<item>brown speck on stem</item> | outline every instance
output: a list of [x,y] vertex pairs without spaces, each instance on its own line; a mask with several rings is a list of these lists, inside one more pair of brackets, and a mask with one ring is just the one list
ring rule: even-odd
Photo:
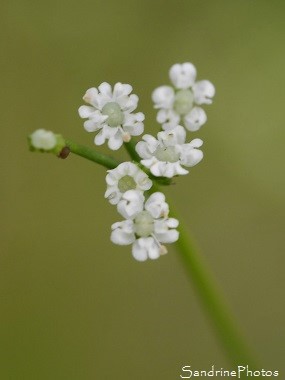
[[66,159],[68,156],[70,152],[70,151],[69,147],[65,146],[58,155],[58,157],[62,159]]

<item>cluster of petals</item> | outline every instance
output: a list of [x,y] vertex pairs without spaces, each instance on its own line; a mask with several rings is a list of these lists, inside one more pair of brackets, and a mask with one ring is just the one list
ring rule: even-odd
[[144,261],[149,258],[156,259],[167,252],[166,247],[160,243],[171,243],[178,240],[179,234],[176,228],[179,225],[178,220],[168,217],[169,208],[166,202],[164,194],[157,192],[151,195],[146,201],[142,194],[134,190],[130,190],[123,194],[124,202],[118,210],[122,216],[126,218],[124,221],[114,223],[112,226],[111,241],[116,244],[121,245],[128,245],[132,244],[132,254],[135,259],[139,261]]
[[199,105],[212,103],[212,99],[215,94],[215,88],[211,82],[207,80],[196,81],[196,67],[191,63],[187,62],[182,64],[174,64],[170,69],[169,76],[174,88],[170,86],[161,86],[155,89],[152,94],[152,98],[154,103],[154,107],[159,110],[157,114],[157,121],[161,124],[164,130],[169,130],[176,127],[182,120],[185,127],[190,131],[197,131],[206,122],[207,117],[205,112]]
[[119,149],[124,142],[128,142],[132,136],[137,136],[143,133],[144,127],[144,114],[140,112],[136,113],[132,112],[137,108],[138,100],[138,96],[132,93],[132,86],[128,84],[116,83],[113,89],[110,84],[104,82],[97,87],[89,88],[83,98],[88,105],[84,105],[79,108],[79,117],[89,119],[84,122],[84,127],[86,131],[91,132],[99,131],[95,137],[94,142],[97,145],[102,145],[108,139],[108,145],[110,149],[115,150]]
[[141,170],[138,166],[131,162],[125,162],[118,165],[115,169],[109,170],[106,178],[107,188],[105,194],[105,198],[107,198],[111,204],[116,205],[120,202],[125,192],[129,190],[135,190],[139,193],[143,193],[145,191],[150,189],[152,185],[152,182],[149,178],[146,173]]
[[154,176],[171,178],[177,175],[184,175],[190,172],[183,167],[191,167],[199,163],[203,157],[203,153],[199,148],[203,143],[201,139],[194,139],[189,143],[185,143],[186,135],[185,129],[181,126],[176,126],[175,128],[169,131],[162,131],[157,134],[157,138],[147,134],[143,136],[142,141],[138,142],[136,146],[136,151],[142,159],[141,162],[145,167],[149,168],[151,172]]

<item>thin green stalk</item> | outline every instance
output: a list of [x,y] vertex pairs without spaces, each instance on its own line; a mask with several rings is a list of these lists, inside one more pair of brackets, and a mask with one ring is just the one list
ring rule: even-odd
[[80,156],[97,163],[109,169],[113,169],[117,167],[118,166],[120,162],[119,162],[115,159],[109,156],[100,153],[88,147],[81,145],[78,144],[69,140],[65,140],[66,144],[66,145],[70,150],[73,153]]
[[141,159],[141,158],[138,154],[135,149],[136,143],[137,142],[132,139],[128,142],[124,143],[124,145],[130,156],[133,160],[139,163]]
[[[237,325],[216,283],[208,269],[200,253],[194,244],[190,236],[189,232],[184,229],[180,216],[176,214],[173,207],[167,199],[170,210],[171,217],[180,220],[179,229],[179,238],[175,245],[180,258],[183,264],[188,278],[194,286],[197,292],[200,302],[212,324],[213,328],[230,363],[235,366],[239,365],[244,366],[248,365],[252,369],[256,368],[255,362],[251,356]],[[155,182],[150,190],[151,193],[161,191]],[[241,373],[240,378],[246,377],[245,373]]]
[[[253,368],[254,364],[247,347],[242,338],[234,319],[219,290],[216,283],[209,272],[201,256],[195,247],[189,235],[185,230],[181,222],[179,229],[180,233],[179,240],[175,243],[178,253],[186,271],[198,294],[202,305],[211,319],[216,333],[222,344],[230,362],[234,365],[248,365]],[[175,217],[172,206],[170,207],[171,215]]]

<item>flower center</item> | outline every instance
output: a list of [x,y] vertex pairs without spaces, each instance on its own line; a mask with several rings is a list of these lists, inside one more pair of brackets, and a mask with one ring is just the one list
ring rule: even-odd
[[175,151],[175,147],[174,146],[170,146],[168,147],[158,147],[155,152],[155,155],[157,159],[161,161],[173,163],[178,161],[180,157],[180,155]]
[[114,127],[116,127],[122,124],[124,120],[124,115],[118,103],[114,102],[110,102],[106,104],[105,105],[102,109],[102,114],[107,115],[108,117],[107,121],[109,126]]
[[123,177],[118,181],[118,187],[121,193],[123,193],[129,190],[133,190],[136,189],[136,183],[132,176],[127,175]]
[[143,237],[147,237],[151,235],[154,229],[154,222],[153,218],[148,211],[143,211],[139,213],[135,219],[135,232],[138,236]]
[[176,93],[175,97],[174,106],[174,110],[180,115],[185,115],[190,112],[193,106],[194,98],[193,94],[191,90],[180,90]]

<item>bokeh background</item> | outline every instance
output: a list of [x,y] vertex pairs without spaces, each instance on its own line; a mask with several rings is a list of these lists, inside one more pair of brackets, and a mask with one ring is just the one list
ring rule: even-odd
[[[158,129],[150,97],[152,90],[159,85],[168,83],[168,69],[173,63],[191,61],[197,66],[199,79],[210,79],[218,90],[213,106],[207,106],[208,122],[199,132],[188,134],[188,138],[201,137],[204,141],[205,160],[166,191],[201,248],[203,256],[218,282],[244,335],[263,368],[284,371],[284,263],[284,187],[285,183],[284,162],[285,118],[284,114],[285,56],[284,0],[174,0],[79,1],[67,0],[11,0],[1,3],[1,197],[1,243],[0,266],[1,299],[0,328],[1,353],[0,380],[24,380],[163,379],[179,379],[181,365],[191,365],[196,368],[230,367],[174,249],[170,248],[168,255],[154,262],[138,263],[131,258],[130,247],[118,247],[109,242],[110,224],[121,219],[115,209],[104,200],[105,172],[103,168],[76,156],[61,161],[52,155],[30,153],[27,148],[26,136],[37,128],[50,129],[78,142],[92,147],[93,136],[84,131],[77,113],[85,90],[104,81],[130,83],[140,98],[139,109],[146,114],[146,132],[155,134]],[[122,151],[113,154],[120,159],[128,156]],[[105,146],[98,151],[107,153]]]

